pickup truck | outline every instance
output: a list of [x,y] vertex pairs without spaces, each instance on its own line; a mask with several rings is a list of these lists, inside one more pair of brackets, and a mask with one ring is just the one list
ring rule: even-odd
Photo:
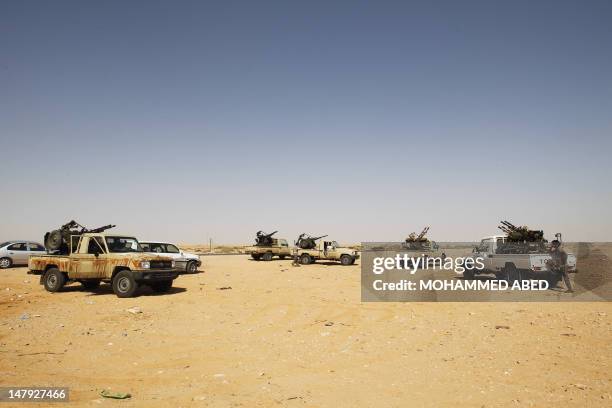
[[[492,236],[483,238],[478,246],[473,249],[472,258],[480,257],[484,266],[483,270],[474,269],[464,271],[463,276],[468,279],[473,279],[476,274],[493,274],[499,279],[503,279],[512,282],[519,280],[528,279],[533,276],[540,276],[544,277],[550,275],[550,270],[548,264],[551,259],[551,255],[546,252],[536,253],[498,253],[497,249],[501,245],[505,244],[507,237],[499,235],[500,236]],[[568,253],[566,268],[568,272],[576,272],[576,259],[575,255]]]
[[251,255],[254,260],[261,260],[268,261],[272,260],[274,256],[278,256],[280,260],[291,255],[291,251],[289,247],[288,243],[286,239],[281,239],[271,238],[271,245],[257,245],[251,246],[246,248],[246,252]]
[[40,282],[48,292],[59,292],[65,284],[71,281],[81,282],[85,289],[95,289],[102,282],[110,282],[114,293],[121,298],[133,297],[140,284],[145,284],[158,292],[167,292],[172,287],[173,281],[178,275],[174,261],[168,257],[144,253],[137,239],[133,237],[113,234],[93,233],[70,236],[69,254],[59,255],[51,254],[30,256],[28,264],[30,274],[41,275]]
[[339,261],[343,265],[352,265],[359,257],[358,251],[345,247],[341,247],[336,241],[322,240],[318,240],[314,248],[310,249],[304,249],[298,247],[294,248],[294,254],[302,265],[307,265],[319,260],[326,260]]

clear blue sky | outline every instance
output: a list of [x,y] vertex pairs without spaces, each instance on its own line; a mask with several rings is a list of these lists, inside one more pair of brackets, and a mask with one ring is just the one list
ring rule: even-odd
[[545,229],[549,236],[560,230],[568,240],[612,240],[612,163],[612,1],[370,1],[247,2],[221,1],[0,1],[0,173],[2,177],[0,240],[18,238],[41,239],[44,232],[72,218],[88,225],[116,223],[121,231],[142,237],[190,242],[249,242],[257,230],[281,229],[281,235],[293,240],[299,232],[327,233],[342,241],[401,240],[410,232],[429,224],[433,240],[472,240],[495,232],[500,218]]

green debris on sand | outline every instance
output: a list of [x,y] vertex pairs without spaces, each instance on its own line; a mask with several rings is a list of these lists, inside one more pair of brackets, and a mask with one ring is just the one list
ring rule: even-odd
[[126,399],[131,398],[131,393],[114,392],[107,390],[102,390],[100,393],[101,396],[105,398],[120,399]]

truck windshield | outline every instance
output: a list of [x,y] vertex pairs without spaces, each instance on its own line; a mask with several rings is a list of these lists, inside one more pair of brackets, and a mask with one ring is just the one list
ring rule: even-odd
[[113,253],[141,252],[143,252],[143,250],[136,238],[128,237],[120,237],[108,236],[104,239],[106,239],[107,246],[110,252]]

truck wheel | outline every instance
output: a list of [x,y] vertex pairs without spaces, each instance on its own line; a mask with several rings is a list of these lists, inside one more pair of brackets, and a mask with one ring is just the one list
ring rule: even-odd
[[521,274],[514,264],[509,264],[504,267],[504,271],[506,279],[509,283],[513,283],[516,281],[521,280]]
[[87,290],[91,290],[95,289],[99,287],[101,282],[100,280],[84,280],[86,281],[81,281],[82,286]]
[[279,255],[279,259],[284,260],[286,256],[284,255]]
[[196,273],[198,267],[196,262],[195,261],[191,261],[187,264],[186,268],[186,272],[189,273]]
[[307,265],[312,263],[312,259],[310,255],[306,254],[302,254],[300,257],[300,263],[304,265]]
[[252,255],[251,253],[251,257],[255,260],[260,260],[261,256],[262,255],[258,254],[253,253]]
[[340,257],[340,261],[342,265],[346,266],[351,265],[352,261],[352,257],[348,255],[343,255]]
[[125,270],[116,274],[112,281],[112,285],[113,291],[118,298],[124,298],[133,297],[138,287],[137,283],[134,279],[131,271]]
[[61,290],[65,284],[66,280],[65,275],[56,268],[51,268],[46,271],[43,279],[43,283],[46,290],[50,292],[57,292]]
[[473,270],[465,270],[463,273],[463,278],[467,280],[473,280],[475,276],[475,274]]
[[168,292],[171,288],[173,284],[173,280],[165,280],[163,281],[153,282],[148,285],[156,292],[163,293]]
[[267,252],[263,254],[263,258],[261,258],[265,261],[271,261],[273,257],[273,254],[271,252]]
[[11,259],[7,257],[5,257],[0,259],[0,269],[6,269],[11,267],[13,263]]
[[562,278],[561,274],[556,273],[552,272],[554,273],[550,273],[547,280],[549,285],[549,289],[553,289],[557,287],[558,283],[562,280]]

